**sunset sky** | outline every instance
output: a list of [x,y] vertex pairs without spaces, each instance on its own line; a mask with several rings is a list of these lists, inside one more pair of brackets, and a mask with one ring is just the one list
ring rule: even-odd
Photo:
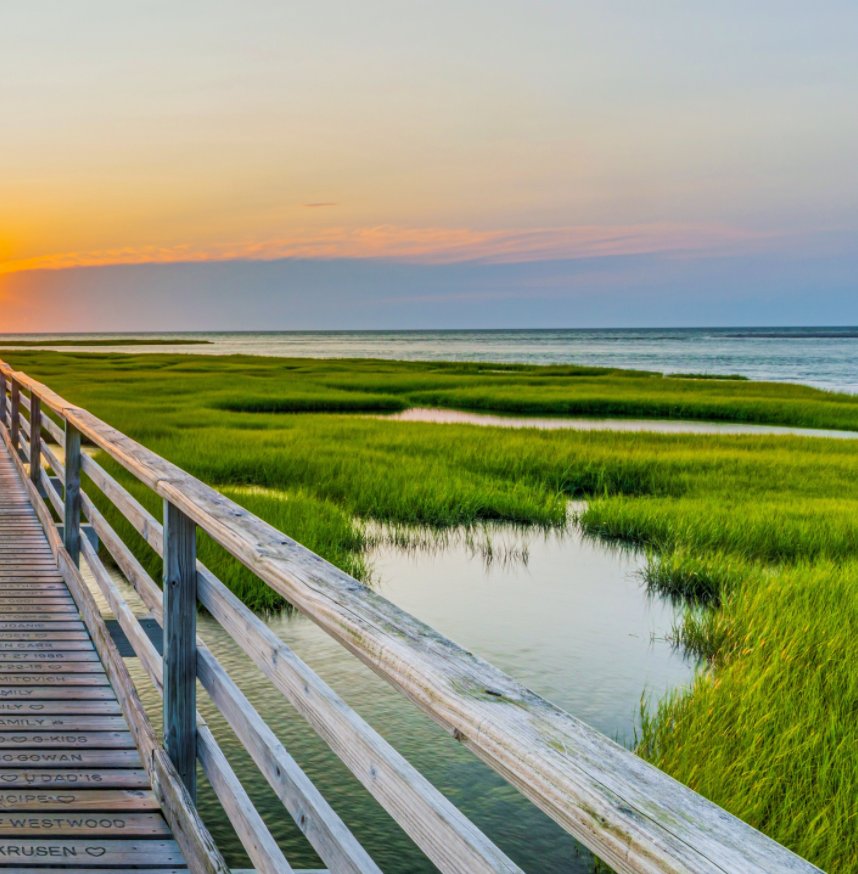
[[30,0],[0,9],[0,331],[153,329],[539,326],[612,324],[858,323],[858,5],[854,2],[555,2],[183,2]]

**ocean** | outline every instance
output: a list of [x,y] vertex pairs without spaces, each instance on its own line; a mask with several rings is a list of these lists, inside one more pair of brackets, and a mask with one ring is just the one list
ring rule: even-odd
[[[477,330],[241,332],[211,332],[151,334],[17,335],[18,340],[44,340],[46,348],[54,339],[99,339],[130,336],[162,338],[175,341],[166,346],[134,347],[135,352],[192,352],[202,354],[243,354],[303,357],[363,357],[434,361],[444,360],[514,362],[537,364],[576,364],[652,370],[664,372],[740,374],[752,379],[801,383],[829,390],[858,393],[858,327],[749,328]],[[182,339],[207,340],[208,345],[183,346]],[[122,350],[123,346],[99,347],[96,351]]]

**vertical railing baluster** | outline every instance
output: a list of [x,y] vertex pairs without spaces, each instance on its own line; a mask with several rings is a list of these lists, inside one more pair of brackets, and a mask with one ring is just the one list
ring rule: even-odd
[[0,373],[0,420],[4,424],[6,424],[7,416],[7,383],[5,375],[6,374]]
[[41,486],[41,449],[42,441],[41,434],[42,428],[41,399],[31,392],[30,423],[30,478],[38,490]]
[[193,799],[196,791],[196,573],[196,524],[166,499],[164,505],[163,532],[163,724],[165,748]]
[[81,436],[79,431],[66,420],[65,428],[64,508],[64,528],[63,535],[64,545],[75,564],[79,566],[80,560],[80,522],[81,510],[80,487],[81,457]]
[[20,447],[20,389],[18,384],[14,377],[11,380],[10,395],[11,393],[10,429],[10,433],[13,451],[18,452]]

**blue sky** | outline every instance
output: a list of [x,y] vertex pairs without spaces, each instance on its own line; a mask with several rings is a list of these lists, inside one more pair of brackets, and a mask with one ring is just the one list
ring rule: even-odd
[[174,318],[185,327],[377,327],[554,325],[856,322],[858,214],[858,4],[622,2],[292,2],[134,2],[31,0],[0,11],[0,294],[9,330],[161,327]]

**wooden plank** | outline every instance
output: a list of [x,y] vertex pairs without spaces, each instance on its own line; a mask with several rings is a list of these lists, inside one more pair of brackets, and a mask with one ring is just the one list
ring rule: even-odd
[[[15,662],[0,661],[0,685],[4,680],[4,675],[8,673],[18,674],[23,673],[32,674],[39,673],[51,678],[54,674],[61,673],[69,674],[74,673],[104,674],[104,670],[100,662],[82,661],[59,661],[55,662],[31,660],[24,660]],[[43,678],[42,682],[51,683],[50,679]]]
[[35,700],[58,699],[89,700],[115,700],[115,693],[109,685],[95,686],[75,686],[37,685],[15,686],[9,685],[7,681],[0,689],[0,700],[7,699],[30,699]]
[[[199,676],[210,695],[253,756],[255,762],[319,855],[335,870],[371,872],[378,868],[270,730],[253,707],[201,642],[197,639],[197,663]],[[156,620],[162,620],[161,592],[84,494],[82,507],[104,543],[126,575],[133,583]],[[159,657],[122,601],[114,583],[104,571],[99,560],[84,544],[85,556],[108,603],[114,612],[156,687],[160,687],[162,670]],[[225,786],[232,780],[216,750],[213,754],[205,758],[207,775],[212,783]],[[226,808],[231,817],[241,817],[238,828],[251,829],[248,817],[236,809],[237,800]],[[208,671],[202,672],[203,665],[208,666]]]
[[11,645],[15,651],[7,651],[0,644],[0,663],[8,663],[21,661],[57,664],[65,662],[99,662],[98,657],[94,650],[83,642],[83,648],[76,650],[68,650],[65,646],[59,649],[46,651],[42,649],[27,649],[33,645],[20,642],[16,642]]
[[[129,874],[129,867],[118,868],[106,868],[102,867],[94,868],[74,865],[75,874]],[[65,869],[52,866],[48,868],[27,866],[26,868],[3,869],[8,874],[54,874]],[[188,874],[188,868],[168,867],[160,867],[156,868],[146,868],[154,874]],[[320,871],[302,871],[298,874],[328,874],[328,872]],[[230,874],[255,874],[251,871],[242,871],[234,869]]]
[[0,749],[132,749],[137,750],[128,731],[58,731],[18,731],[14,732],[0,731]]
[[200,724],[198,742],[200,762],[218,799],[226,812],[230,822],[259,874],[287,874],[294,871],[254,806],[207,726]]
[[41,836],[96,837],[170,837],[169,829],[160,813],[118,812],[114,811],[104,812],[85,811],[77,813],[27,812],[17,813],[0,811],[0,841],[10,836],[21,837]]
[[96,749],[23,749],[7,750],[0,750],[0,768],[15,768],[23,766],[30,768],[54,768],[62,766],[69,766],[79,768],[141,768],[141,761],[137,750],[123,749],[110,750]]
[[[198,671],[201,682],[278,797],[321,858],[335,871],[359,873],[381,871],[377,866],[260,716],[207,649],[198,648]],[[249,855],[257,867],[264,867],[263,863]],[[221,802],[229,811],[228,802]],[[205,761],[205,755],[201,752],[201,761]]]
[[193,799],[196,789],[196,525],[169,502],[164,502],[163,614],[164,618],[163,705],[164,747]]
[[62,688],[74,686],[92,687],[109,686],[105,674],[79,674],[67,673],[47,675],[33,672],[27,673],[3,674],[2,685],[3,689],[20,686],[41,689]]
[[80,558],[80,481],[81,434],[67,419],[65,434],[64,491],[64,545],[73,562],[78,566]]
[[[73,653],[94,655],[91,643],[83,637],[76,639],[19,639],[19,633],[10,632],[8,637],[4,636],[0,637],[0,658],[4,659],[25,658],[38,654],[43,654],[47,657],[54,653],[69,656]],[[74,632],[66,632],[67,636]]]
[[[229,869],[201,819],[194,803],[171,761],[157,739],[127,668],[107,628],[92,594],[84,582],[77,567],[59,545],[56,534],[49,531],[50,517],[45,506],[36,502],[35,507],[42,507],[43,519],[51,544],[56,547],[59,566],[86,623],[113,687],[119,690],[124,714],[140,751],[155,794],[184,854],[197,874],[229,874]],[[94,571],[103,568],[90,542],[86,539],[83,545]],[[34,501],[38,501],[38,494],[32,494]]]
[[[0,645],[4,648],[10,647],[17,642],[23,642],[48,645],[61,644],[74,644],[76,649],[84,643],[90,647],[88,636],[84,630],[70,630],[66,629],[54,630],[40,630],[40,631],[12,629],[1,629]],[[9,623],[15,627],[20,623]]]
[[59,699],[43,700],[36,699],[28,700],[0,700],[0,715],[18,714],[31,715],[29,714],[62,715],[74,714],[83,715],[116,715],[122,713],[119,705],[114,696],[109,700],[92,699],[76,700]]
[[126,730],[126,724],[122,716],[87,716],[80,714],[69,714],[65,715],[47,714],[7,715],[0,713],[0,731],[32,731],[32,730],[70,732],[111,731],[121,731]]
[[101,790],[112,789],[149,789],[149,778],[145,770],[138,768],[96,768],[87,769],[73,768],[12,769],[6,768],[0,770],[0,791],[10,788],[21,789]]
[[32,633],[39,632],[49,635],[65,632],[76,632],[85,630],[82,621],[71,621],[64,619],[53,621],[44,619],[38,614],[20,615],[13,620],[0,620],[0,633],[7,632],[28,632]]
[[41,400],[36,394],[31,397],[30,416],[30,480],[38,487],[41,476],[42,423],[41,406]]
[[[67,566],[73,593],[79,591],[81,598],[79,604],[96,641],[101,643],[100,653],[109,674],[113,664],[117,665],[114,682],[123,690],[123,709],[129,717],[129,726],[137,738],[138,746],[145,754],[144,760],[153,782],[153,788],[162,805],[163,810],[193,867],[201,872],[227,874],[228,868],[201,820],[192,799],[165,750],[158,744],[124,664],[96,606],[90,591],[84,587],[76,569],[69,562]],[[90,542],[85,539],[82,544],[84,555],[97,582],[150,677],[159,690],[162,686],[162,661],[126,602],[121,598],[114,583]]]
[[54,866],[65,866],[80,872],[82,866],[97,864],[102,870],[108,865],[123,871],[136,867],[152,868],[170,866],[182,867],[184,862],[176,841],[159,839],[127,841],[100,838],[82,839],[33,839],[8,837],[0,839],[0,865],[27,864],[34,862],[50,863]]
[[13,377],[11,380],[11,389],[10,393],[11,397],[10,426],[11,445],[14,451],[18,451],[20,444],[20,390],[19,383]]
[[147,789],[97,789],[37,788],[9,789],[0,783],[0,811],[146,811],[159,810],[159,806],[153,794]]

